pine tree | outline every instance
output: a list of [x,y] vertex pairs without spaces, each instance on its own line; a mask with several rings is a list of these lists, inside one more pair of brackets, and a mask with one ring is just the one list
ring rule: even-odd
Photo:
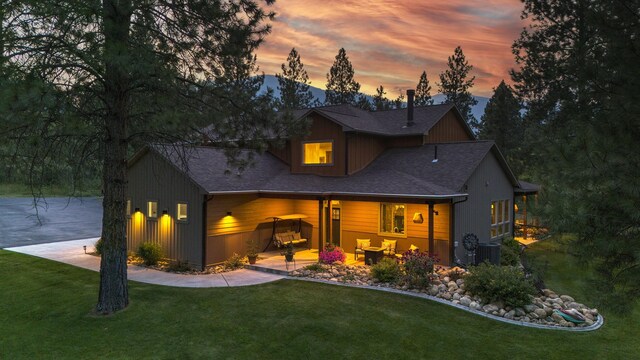
[[478,135],[479,139],[487,139],[494,140],[502,152],[508,160],[513,170],[517,173],[520,173],[514,166],[518,164],[520,159],[515,155],[523,140],[523,132],[521,112],[521,104],[514,95],[512,90],[503,80],[494,90],[494,94],[490,99],[485,109]]
[[[109,314],[127,307],[129,300],[127,277],[126,223],[127,160],[131,150],[149,144],[165,143],[184,144],[192,143],[195,131],[213,122],[224,138],[228,129],[233,136],[262,139],[272,119],[270,105],[231,97],[215,83],[218,78],[234,79],[233,71],[245,69],[252,54],[271,29],[266,23],[273,15],[251,0],[243,0],[241,4],[222,2],[183,2],[114,0],[92,1],[33,0],[20,3],[18,7],[2,7],[2,31],[12,35],[3,39],[4,61],[9,63],[16,81],[3,83],[0,87],[0,115],[12,114],[0,122],[0,132],[34,163],[43,169],[52,162],[67,164],[83,170],[88,162],[97,162],[101,171],[103,194],[102,238],[104,242],[100,268],[100,285],[96,313]],[[255,115],[249,124],[228,123],[225,108],[230,107],[252,109]],[[47,174],[31,167],[30,174],[41,186]],[[77,171],[73,175],[80,177],[84,171]]]
[[352,65],[347,56],[345,49],[341,48],[335,58],[335,61],[327,75],[327,82],[325,91],[326,97],[325,104],[329,105],[350,104],[355,105],[357,96],[360,88],[360,84],[354,80],[354,71]]
[[287,64],[281,64],[282,73],[276,75],[279,84],[278,88],[280,92],[280,100],[278,106],[281,109],[295,109],[308,108],[312,106],[314,98],[309,88],[309,78],[307,72],[304,68],[299,55],[295,48],[292,48],[287,59]]
[[544,219],[554,232],[572,234],[571,253],[577,254],[582,261],[592,263],[597,271],[596,281],[591,288],[599,295],[603,304],[620,311],[632,311],[640,294],[640,197],[638,187],[640,120],[640,51],[640,23],[637,16],[638,1],[606,0],[595,2],[525,0],[523,16],[532,23],[514,44],[513,49],[519,69],[512,73],[516,89],[527,105],[525,142],[532,151],[528,159],[533,164],[529,170],[532,177],[544,186]]
[[415,95],[414,104],[417,106],[422,106],[433,105],[434,101],[430,93],[432,89],[427,78],[426,70],[425,72],[424,70],[420,77],[420,79],[417,85]]
[[374,95],[373,100],[373,107],[374,107],[376,111],[380,111],[387,110],[391,109],[392,105],[391,101],[385,97],[386,93],[384,90],[384,88],[381,84],[376,90],[376,95]]
[[469,91],[474,84],[475,76],[468,78],[470,72],[473,68],[466,59],[460,46],[454,50],[454,54],[448,58],[448,69],[439,75],[440,80],[439,91],[446,97],[443,103],[453,103],[461,113],[463,117],[474,130],[477,130],[479,125],[472,112],[472,107],[477,104],[477,100],[473,97]]
[[373,109],[372,105],[367,96],[363,94],[358,94],[355,106],[359,108],[368,111],[374,110]]
[[393,101],[393,108],[397,109],[401,109],[403,108],[405,103],[405,99],[404,94],[400,93],[398,97]]

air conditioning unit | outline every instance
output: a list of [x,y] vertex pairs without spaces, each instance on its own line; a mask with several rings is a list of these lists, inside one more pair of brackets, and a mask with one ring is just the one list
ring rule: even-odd
[[476,261],[476,265],[483,263],[486,259],[492,264],[496,265],[500,265],[501,246],[498,242],[497,244],[491,243],[480,243],[477,248],[475,257]]

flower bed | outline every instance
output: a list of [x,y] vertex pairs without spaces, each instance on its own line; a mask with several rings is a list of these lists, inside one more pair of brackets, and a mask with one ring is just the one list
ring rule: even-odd
[[[332,282],[339,282],[347,284],[386,287],[401,290],[422,293],[498,317],[523,322],[548,326],[571,327],[586,327],[594,324],[598,317],[598,310],[577,302],[569,295],[559,295],[549,289],[544,289],[541,294],[530,296],[530,303],[519,307],[511,307],[498,302],[488,303],[465,290],[464,279],[466,271],[459,268],[446,269],[436,268],[435,272],[431,275],[429,284],[419,288],[411,287],[408,282],[404,280],[393,283],[385,283],[379,282],[371,276],[371,272],[369,266],[352,266],[333,263],[333,265],[316,264],[293,272],[290,276],[317,279]],[[575,309],[583,315],[585,322],[577,324],[567,321],[555,311],[562,309]]]

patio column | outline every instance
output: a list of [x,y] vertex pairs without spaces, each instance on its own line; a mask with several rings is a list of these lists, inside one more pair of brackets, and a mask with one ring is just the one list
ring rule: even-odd
[[429,254],[433,254],[435,250],[434,233],[434,203],[430,202],[429,204],[428,202],[428,248]]
[[319,223],[318,230],[319,228],[318,237],[318,248],[319,252],[322,251],[322,247],[324,234],[323,211],[324,213],[323,202],[324,198],[318,198],[318,203],[319,207],[318,214],[319,218],[318,225]]

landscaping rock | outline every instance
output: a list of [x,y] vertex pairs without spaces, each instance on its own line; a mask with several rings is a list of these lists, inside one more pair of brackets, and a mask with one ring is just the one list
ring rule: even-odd
[[465,306],[469,306],[468,307],[471,305],[472,301],[468,296],[464,296],[460,299],[460,303]]
[[536,308],[533,313],[537,315],[540,318],[544,318],[548,315],[546,311],[544,309]]
[[526,315],[526,313],[524,309],[520,308],[516,308],[515,310],[515,314],[516,316],[520,316],[521,317]]
[[526,305],[523,306],[525,307],[523,307],[525,311],[531,313],[529,312],[533,312],[540,307],[530,304]]
[[483,305],[482,310],[487,313],[497,312],[499,309],[496,305],[492,304],[488,304],[484,306]]
[[461,299],[461,295],[459,293],[455,293],[452,295],[452,299],[455,300],[459,300]]
[[574,298],[570,297],[572,296],[565,295],[561,295],[560,298],[565,302],[575,302]]
[[508,312],[507,311],[504,315],[504,318],[509,319],[514,319],[515,312],[516,311],[512,310]]

